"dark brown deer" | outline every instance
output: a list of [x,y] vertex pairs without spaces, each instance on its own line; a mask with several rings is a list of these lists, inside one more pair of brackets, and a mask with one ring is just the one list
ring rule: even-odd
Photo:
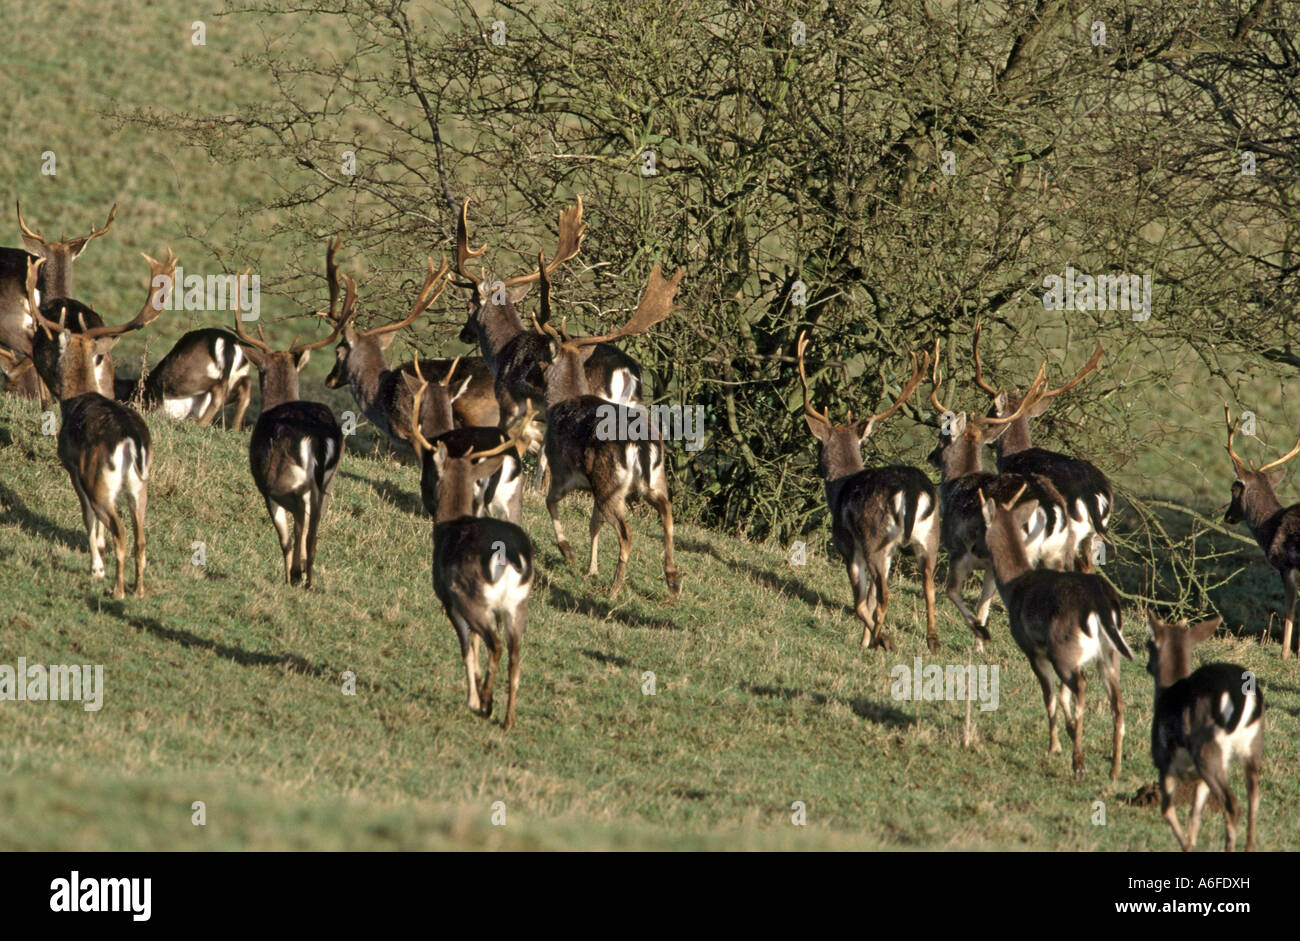
[[[330,388],[348,386],[359,408],[398,453],[414,454],[408,432],[411,395],[408,383],[401,381],[400,376],[413,377],[413,364],[408,362],[390,370],[385,361],[385,352],[402,329],[412,324],[445,289],[446,261],[436,274],[429,258],[425,282],[410,312],[401,320],[363,330],[356,328],[349,313],[336,350],[336,363],[324,383]],[[497,425],[499,417],[492,376],[480,359],[460,362],[460,388],[453,397],[453,419],[463,424]],[[326,268],[330,294],[329,316],[334,319],[339,289],[338,272],[334,257],[341,241],[340,237],[328,246]],[[422,371],[431,379],[437,380],[446,375],[451,361],[426,359],[421,362]],[[448,429],[432,424],[430,416],[422,416],[422,431],[426,437],[433,437]]]
[[34,361],[47,387],[58,395],[62,417],[57,444],[58,455],[69,476],[80,503],[89,540],[92,579],[105,577],[102,553],[108,535],[112,536],[117,563],[113,597],[119,599],[125,596],[126,535],[115,506],[123,494],[132,511],[136,597],[144,596],[147,488],[152,451],[148,427],[136,411],[111,399],[113,380],[111,349],[123,333],[143,328],[159,317],[171,289],[176,260],[169,250],[167,261],[160,263],[146,255],[151,272],[146,302],[135,318],[124,324],[106,327],[99,318],[75,332],[68,324],[67,307],[61,308],[58,321],[47,319],[35,295],[38,271],[45,259],[32,262],[25,284],[37,325],[37,335],[43,342]]
[[[1024,412],[993,441],[999,472],[1026,475],[1038,474],[1050,480],[1065,500],[1068,524],[1072,530],[1078,552],[1076,565],[1083,571],[1092,571],[1098,542],[1104,538],[1113,505],[1112,487],[1104,474],[1090,462],[1031,445],[1029,422],[1047,411],[1058,396],[1075,387],[1097,367],[1105,353],[1099,341],[1092,357],[1074,378],[1061,387],[1044,391],[1035,404]],[[984,379],[979,349],[982,324],[977,324],[974,338],[975,382],[994,401],[989,415],[996,417],[1011,415],[1019,409],[1022,399],[993,387]]]
[[237,407],[232,426],[240,431],[251,396],[250,363],[236,335],[223,329],[205,328],[185,333],[144,380],[118,380],[118,398],[137,402],[143,408],[160,410],[169,418],[177,421],[193,418],[201,428],[210,426],[228,403],[233,401]]
[[[408,433],[421,467],[421,495],[424,509],[436,518],[440,464],[433,458],[440,443],[450,459],[459,459],[470,453],[493,450],[508,439],[507,433],[495,426],[450,427],[450,393],[459,360],[452,361],[451,367],[441,379],[431,382],[424,378],[421,363],[417,359],[412,377],[402,374],[413,394],[413,410],[424,412],[425,397],[444,400],[433,409],[447,419],[442,425],[446,429],[431,440],[424,436],[418,423],[411,422]],[[496,473],[478,479],[475,484],[472,515],[489,516],[519,524],[522,516],[522,464],[517,455],[507,450]]]
[[1224,519],[1229,525],[1245,521],[1262,549],[1269,564],[1280,573],[1284,590],[1282,651],[1281,658],[1285,660],[1291,658],[1294,623],[1297,615],[1297,573],[1300,568],[1300,503],[1284,508],[1276,496],[1276,488],[1286,472],[1280,467],[1300,453],[1300,440],[1288,454],[1257,469],[1240,458],[1233,449],[1233,437],[1237,426],[1226,403],[1224,407],[1228,431],[1228,452],[1234,466],[1235,476],[1231,493],[1232,498]]
[[45,387],[36,370],[30,356],[21,356],[0,345],[0,372],[5,376],[5,389],[18,397],[30,399],[43,400],[46,393]]
[[[571,338],[560,328],[542,327],[551,337],[550,359],[544,366],[547,412],[544,451],[551,474],[546,500],[560,550],[570,564],[576,561],[558,516],[558,503],[571,490],[585,490],[594,496],[590,522],[591,552],[588,574],[594,576],[598,570],[597,536],[605,521],[615,528],[620,542],[619,560],[610,594],[617,594],[623,583],[631,548],[631,532],[625,517],[625,501],[630,497],[642,497],[656,509],[663,527],[665,551],[664,572],[669,593],[675,596],[681,588],[673,553],[673,518],[667,483],[663,441],[652,433],[640,440],[621,436],[618,430],[646,426],[641,406],[614,403],[593,394],[584,367],[598,344],[645,332],[670,314],[683,273],[680,267],[671,280],[664,279],[655,264],[634,315],[623,328],[604,336]],[[539,261],[543,308],[549,308],[548,270],[543,256]]]
[[[528,599],[534,574],[531,542],[525,532],[513,522],[475,515],[475,495],[482,482],[499,473],[507,458],[518,462],[527,449],[527,429],[535,414],[530,406],[508,440],[493,447],[452,456],[443,440],[434,441],[427,456],[436,471],[432,570],[433,588],[457,633],[466,672],[469,708],[485,718],[492,714],[494,682],[503,648],[495,629],[504,633],[509,653],[509,683],[505,730],[514,726],[521,664],[521,646],[526,627]],[[478,649],[480,637],[487,645],[489,660],[484,677],[479,678]],[[418,426],[411,427],[414,439],[421,442]]]
[[808,427],[820,444],[820,469],[824,478],[834,543],[844,559],[854,598],[854,610],[863,624],[862,647],[893,647],[883,628],[889,600],[888,577],[892,557],[901,549],[911,549],[922,569],[927,621],[926,645],[933,653],[941,649],[935,626],[935,597],[934,574],[939,548],[938,499],[933,485],[924,473],[911,466],[899,465],[865,469],[860,447],[876,428],[898,411],[922,381],[929,366],[928,353],[920,364],[912,353],[913,374],[890,407],[878,413],[841,425],[832,424],[826,412],[818,412],[811,406],[804,360],[807,339],[802,332],[797,341],[797,362],[804,400],[804,416]]
[[345,438],[330,408],[320,403],[300,400],[298,374],[307,363],[311,352],[336,341],[356,300],[355,285],[344,275],[347,285],[343,317],[334,321],[334,329],[326,338],[307,344],[294,343],[288,350],[276,351],[267,343],[259,325],[258,339],[245,333],[240,322],[238,292],[242,285],[242,275],[235,294],[233,327],[247,357],[258,370],[263,408],[251,434],[249,454],[252,476],[264,500],[281,546],[287,584],[311,588],[318,530],[330,496],[332,482],[342,455]]
[[[49,242],[43,236],[29,228],[22,216],[20,204],[16,204],[18,220],[27,250],[0,248],[0,343],[20,356],[31,356],[37,311],[42,302],[72,297],[72,263],[91,241],[105,234],[111,228],[116,212],[116,204],[112,207],[105,225],[82,237]],[[39,270],[35,291],[27,292],[26,285],[28,262],[38,258],[46,262]]]
[[1022,484],[1022,491],[1003,504],[979,493],[986,530],[985,537],[997,586],[1009,618],[1012,637],[1028,659],[1041,688],[1049,724],[1049,754],[1061,751],[1056,729],[1056,699],[1053,693],[1052,673],[1056,673],[1060,703],[1068,732],[1073,740],[1072,768],[1076,777],[1083,776],[1082,728],[1085,711],[1085,668],[1096,660],[1100,679],[1107,689],[1113,721],[1112,781],[1118,778],[1121,768],[1124,725],[1119,658],[1133,659],[1132,651],[1123,637],[1120,600],[1114,588],[1100,574],[1032,568],[1025,550],[1015,506],[1027,484]]
[[[1240,807],[1228,781],[1232,764],[1243,764],[1248,792],[1248,820],[1247,851],[1255,851],[1260,778],[1264,755],[1264,698],[1253,673],[1233,664],[1211,663],[1192,671],[1192,647],[1211,636],[1223,620],[1219,616],[1190,626],[1185,621],[1169,625],[1149,612],[1148,673],[1154,678],[1155,690],[1151,752],[1160,780],[1162,814],[1185,852],[1195,848],[1203,806],[1212,794],[1225,811],[1226,851],[1234,851]],[[1179,779],[1197,782],[1186,837],[1179,825],[1173,800]]]
[[[1038,475],[994,474],[982,470],[982,447],[992,441],[1033,404],[1045,378],[1042,369],[1016,413],[1003,418],[990,417],[980,418],[952,412],[938,400],[937,391],[942,379],[938,366],[939,348],[936,344],[930,399],[942,421],[938,444],[927,459],[941,471],[941,543],[950,559],[945,591],[975,635],[975,650],[983,650],[983,642],[990,638],[986,623],[997,590],[985,543],[981,490],[1002,501],[1019,492],[1016,514],[1031,563],[1042,561],[1062,569],[1073,562],[1075,551],[1063,501],[1050,482]],[[960,592],[969,574],[979,568],[985,572],[980,599],[974,612],[967,607]]]

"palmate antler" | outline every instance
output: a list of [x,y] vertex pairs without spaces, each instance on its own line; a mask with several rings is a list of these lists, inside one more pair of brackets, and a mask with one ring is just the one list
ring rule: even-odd
[[[150,265],[151,270],[146,301],[140,312],[130,321],[124,324],[85,328],[81,331],[82,335],[92,339],[116,336],[145,327],[159,317],[174,286],[173,281],[177,259],[169,248],[166,261],[160,262],[145,254],[141,254]],[[32,315],[37,324],[44,328],[49,336],[53,336],[55,331],[69,330],[62,315],[57,323],[43,316],[36,301],[35,292],[38,270],[45,259],[38,259],[33,263],[29,258],[26,288]]]
[[[1069,382],[1058,388],[1044,391],[1039,397],[1040,402],[1048,401],[1078,385],[1084,378],[1097,368],[1104,354],[1104,348],[1099,340],[1093,355],[1080,371]],[[1001,392],[986,381],[983,376],[982,363],[979,347],[982,330],[982,321],[976,323],[973,342],[973,356],[975,367],[975,381],[978,387],[995,400]],[[1042,366],[1045,370],[1046,360]]]
[[[114,220],[118,204],[114,203],[104,226],[98,229],[93,228],[88,235],[65,242],[71,248],[78,254],[88,242],[103,235],[109,231]],[[48,241],[39,233],[29,228],[22,216],[20,202],[16,201],[18,221],[21,230],[26,237],[43,245],[49,245]],[[65,241],[62,237],[59,241]]]
[[[561,211],[559,218],[559,239],[557,249],[549,263],[530,273],[507,279],[502,283],[508,288],[533,283],[554,273],[561,265],[575,257],[580,251],[587,227],[582,220],[583,208],[581,195],[575,198],[575,206]],[[474,289],[487,280],[486,272],[480,270],[478,278],[467,269],[468,263],[482,256],[488,250],[487,242],[476,250],[470,250],[468,242],[468,208],[471,201],[467,197],[462,204],[457,230],[455,270],[460,279],[456,282],[462,287]]]
[[[886,420],[898,411],[913,393],[922,381],[930,365],[930,358],[927,351],[919,362],[915,351],[909,351],[913,368],[911,377],[902,386],[900,393],[888,408],[859,421],[865,421],[868,433],[876,423]],[[807,417],[828,427],[832,425],[826,412],[818,412],[811,407],[805,367],[804,354],[808,344],[806,333],[801,331],[796,344],[796,358],[804,399],[804,412]],[[847,419],[852,423],[852,417],[850,412]]]
[[[1046,381],[1046,362],[1043,362],[1033,382],[1015,412],[1005,417],[985,417],[971,418],[968,424],[981,429],[993,426],[1008,424],[1019,419],[1043,398],[1043,387]],[[939,401],[936,391],[942,382],[942,374],[939,368],[940,344],[936,338],[932,371],[930,398],[932,404],[940,414],[955,414],[952,410]],[[978,343],[978,327],[976,343]],[[981,385],[986,391],[988,387]]]

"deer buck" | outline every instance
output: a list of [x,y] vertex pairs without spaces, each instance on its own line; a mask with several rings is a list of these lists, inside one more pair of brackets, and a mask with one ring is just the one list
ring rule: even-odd
[[[543,369],[546,386],[546,431],[544,451],[551,473],[546,502],[560,550],[569,564],[576,561],[558,516],[558,503],[571,490],[585,490],[594,496],[590,522],[591,553],[588,574],[594,577],[598,571],[597,535],[606,521],[616,530],[620,544],[619,560],[610,594],[617,594],[623,583],[631,548],[631,532],[624,515],[627,497],[642,497],[656,509],[663,527],[665,551],[664,572],[669,594],[676,596],[681,586],[673,555],[673,518],[667,483],[663,441],[652,433],[643,440],[620,437],[618,430],[646,426],[644,410],[639,406],[612,402],[592,394],[585,366],[598,344],[645,332],[670,315],[683,272],[680,267],[670,281],[663,278],[656,263],[635,312],[623,328],[603,336],[573,338],[549,325],[541,327],[551,338],[551,350]],[[543,310],[549,312],[549,278],[543,255],[539,260]]]
[[[509,437],[497,426],[471,426],[446,430],[431,440],[425,437],[416,421],[409,424],[409,435],[421,466],[421,494],[423,506],[432,518],[437,516],[438,486],[442,469],[434,457],[440,443],[448,458],[461,459],[471,452],[490,451],[506,441]],[[471,515],[492,517],[520,524],[522,514],[522,464],[517,455],[507,451],[496,473],[476,479]],[[402,374],[412,393],[412,415],[422,410],[424,397],[432,391],[435,404],[440,397],[444,403],[434,405],[435,414],[449,415],[451,396],[449,392],[460,359],[456,359],[441,379],[431,383],[425,379],[420,362],[416,361],[413,375]]]
[[[426,279],[411,311],[402,320],[361,331],[352,324],[352,313],[341,319],[343,329],[336,351],[336,363],[324,383],[330,388],[348,386],[357,405],[395,450],[403,454],[414,454],[408,432],[411,403],[410,381],[413,377],[413,364],[408,362],[394,369],[387,368],[384,354],[401,330],[414,322],[445,289],[446,263],[436,274],[429,259]],[[452,400],[452,414],[448,421],[456,421],[464,425],[496,425],[499,418],[492,377],[481,360],[464,360],[460,365],[461,387]],[[337,237],[327,250],[326,272],[330,295],[329,317],[334,320],[339,288],[338,271],[334,258],[342,237]],[[431,378],[436,380],[447,376],[450,360],[421,360],[421,368]],[[421,417],[422,431],[426,437],[433,437],[450,429],[451,425],[442,427],[426,415]]]
[[[20,355],[30,356],[36,325],[36,315],[42,301],[72,297],[72,264],[90,242],[106,233],[112,225],[117,207],[114,203],[103,228],[93,229],[87,236],[50,242],[37,232],[30,229],[24,220],[19,202],[16,206],[19,224],[27,250],[0,248],[0,344]],[[45,263],[38,271],[36,288],[29,292],[26,285],[29,261],[41,258]],[[31,378],[25,378],[20,387],[29,398]],[[30,377],[30,373],[23,369],[23,375]]]
[[[527,400],[539,401],[545,397],[545,381],[540,370],[551,354],[549,339],[539,329],[526,328],[516,307],[543,275],[548,279],[559,267],[579,254],[585,234],[582,200],[578,196],[575,207],[560,212],[558,248],[546,268],[504,280],[495,290],[485,270],[476,277],[467,270],[468,262],[485,254],[487,245],[471,251],[468,244],[468,198],[463,202],[457,232],[456,272],[459,277],[457,285],[472,292],[466,323],[460,334],[461,342],[478,344],[485,362],[495,379],[495,393],[501,407],[500,424],[504,427],[516,422]],[[596,395],[609,401],[633,404],[638,401],[642,373],[639,364],[611,344],[601,342],[588,356],[584,365],[588,387]],[[549,309],[537,318],[539,325],[549,320]]]
[[[999,472],[1025,475],[1038,474],[1051,481],[1064,499],[1078,554],[1076,565],[1083,571],[1094,571],[1094,557],[1106,532],[1113,504],[1112,488],[1104,474],[1090,462],[1030,445],[1029,421],[1047,411],[1057,397],[1073,388],[1097,368],[1105,351],[1099,342],[1092,357],[1074,378],[1061,387],[1043,392],[1036,403],[1022,414],[993,442]],[[982,325],[977,323],[973,346],[977,385],[992,398],[991,417],[1004,417],[1019,410],[1022,399],[995,388],[984,379],[979,349]]]
[[240,431],[251,396],[250,363],[237,336],[225,329],[207,328],[185,333],[144,380],[118,380],[117,391],[119,400],[135,401],[146,409],[159,409],[169,418],[175,420],[195,419],[200,427],[209,427],[230,400],[237,405],[232,427]]
[[1100,574],[1032,568],[1022,540],[1021,525],[1014,507],[1028,484],[1021,484],[1021,491],[1005,504],[979,494],[986,531],[986,540],[997,587],[1007,611],[1013,638],[1028,659],[1041,688],[1049,723],[1049,755],[1061,751],[1056,728],[1056,706],[1051,673],[1056,673],[1059,698],[1068,733],[1073,739],[1072,769],[1077,778],[1083,775],[1082,727],[1085,710],[1085,668],[1096,660],[1100,679],[1107,689],[1113,722],[1112,781],[1117,779],[1121,771],[1124,725],[1119,658],[1134,659],[1122,632],[1120,599],[1114,588]]
[[[415,422],[411,429],[418,448],[431,447],[425,456],[435,471],[432,580],[435,592],[458,635],[467,682],[469,708],[484,717],[491,717],[493,685],[503,649],[495,629],[504,632],[509,652],[509,681],[505,729],[514,726],[521,664],[521,644],[526,627],[527,605],[534,574],[531,541],[515,522],[476,515],[475,504],[482,482],[500,473],[504,463],[512,458],[517,465],[527,448],[527,430],[535,414],[530,406],[508,440],[483,450],[471,449],[453,456],[444,440],[424,441]],[[484,677],[479,679],[478,650],[480,637],[486,643],[489,659]],[[422,379],[415,393],[417,400],[426,387]]]
[[58,455],[69,476],[80,503],[89,540],[92,580],[105,577],[102,554],[108,534],[112,536],[117,563],[113,598],[125,597],[126,535],[116,508],[119,497],[124,494],[132,512],[136,597],[143,597],[146,556],[145,520],[151,447],[149,428],[135,410],[112,399],[113,383],[112,348],[123,333],[143,328],[159,317],[171,289],[176,260],[169,250],[167,261],[160,263],[145,255],[151,271],[144,307],[129,323],[106,327],[94,312],[92,324],[80,317],[82,330],[74,331],[68,323],[67,308],[63,307],[57,322],[46,317],[35,295],[38,272],[45,258],[31,263],[25,285],[37,325],[35,365],[47,387],[58,395],[62,419],[57,442]]
[[[938,366],[939,348],[936,341],[930,402],[943,419],[938,443],[927,460],[941,471],[940,499],[941,543],[950,561],[945,591],[975,635],[975,650],[982,650],[984,641],[990,639],[987,622],[993,598],[997,592],[996,581],[988,559],[980,489],[1002,501],[1017,493],[1016,515],[1031,565],[1043,561],[1059,570],[1072,563],[1075,553],[1072,532],[1066,524],[1064,500],[1047,479],[1038,475],[994,474],[982,470],[982,447],[995,439],[1034,404],[1045,379],[1043,367],[1016,412],[1003,418],[970,416],[953,412],[940,402],[936,391],[943,380]],[[985,571],[981,596],[973,613],[965,603],[960,592],[969,574],[977,568]]]
[[834,544],[844,558],[854,599],[854,611],[863,623],[862,647],[892,648],[883,628],[889,599],[887,582],[891,561],[897,551],[910,548],[922,568],[927,624],[926,642],[930,651],[936,652],[941,648],[935,628],[935,598],[934,573],[939,546],[938,501],[934,487],[925,474],[912,466],[900,465],[866,469],[861,458],[861,445],[877,427],[897,412],[920,384],[929,366],[929,353],[920,364],[912,353],[913,373],[890,408],[854,422],[850,412],[848,425],[833,425],[826,412],[818,412],[811,406],[804,360],[807,338],[801,332],[796,347],[806,423],[820,445],[820,469],[825,481],[826,499],[830,511]]
[[1225,418],[1228,428],[1228,452],[1234,466],[1235,476],[1231,492],[1232,499],[1224,518],[1226,523],[1235,524],[1245,521],[1264,553],[1269,564],[1280,573],[1284,590],[1282,660],[1291,658],[1294,623],[1297,615],[1297,572],[1300,568],[1300,503],[1284,508],[1276,496],[1276,488],[1286,473],[1281,466],[1300,453],[1300,442],[1287,454],[1256,469],[1238,456],[1232,446],[1236,425],[1225,402]]
[[287,584],[311,588],[319,525],[328,503],[332,482],[342,455],[345,438],[330,408],[320,403],[300,400],[298,374],[307,363],[311,352],[336,341],[356,301],[355,284],[344,274],[347,290],[342,317],[334,321],[334,330],[325,338],[308,344],[293,343],[288,350],[276,351],[267,343],[259,325],[258,339],[245,333],[240,322],[238,290],[243,288],[241,275],[234,303],[234,330],[246,356],[258,370],[263,408],[252,432],[249,451],[251,472],[279,539]]
[[[1148,670],[1155,684],[1151,755],[1160,777],[1162,817],[1168,822],[1183,851],[1195,849],[1203,806],[1212,793],[1224,810],[1227,852],[1234,851],[1240,808],[1228,780],[1232,764],[1241,763],[1245,770],[1248,794],[1248,820],[1247,851],[1255,851],[1260,777],[1264,754],[1264,697],[1249,670],[1227,663],[1207,664],[1192,672],[1192,647],[1211,636],[1223,620],[1219,616],[1190,626],[1185,621],[1168,625],[1149,612]],[[1186,837],[1180,827],[1173,803],[1179,778],[1197,782]]]

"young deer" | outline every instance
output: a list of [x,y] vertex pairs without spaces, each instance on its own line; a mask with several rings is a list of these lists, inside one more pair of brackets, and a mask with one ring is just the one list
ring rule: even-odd
[[137,381],[129,382],[126,388],[118,388],[119,397],[136,398],[139,387],[139,404],[148,409],[160,409],[169,418],[177,421],[193,417],[201,427],[209,427],[230,400],[237,405],[232,427],[240,431],[251,396],[250,362],[235,334],[222,329],[207,328],[186,332],[148,375],[142,385]]
[[1234,466],[1235,476],[1231,491],[1232,499],[1224,518],[1230,524],[1246,522],[1264,553],[1268,563],[1280,573],[1284,590],[1283,631],[1281,658],[1285,660],[1291,658],[1293,630],[1297,614],[1297,573],[1300,568],[1300,503],[1284,508],[1274,492],[1286,472],[1280,467],[1300,453],[1300,440],[1288,454],[1257,469],[1240,459],[1233,449],[1233,437],[1237,427],[1225,402],[1225,417],[1228,427],[1228,452]]
[[845,561],[854,598],[854,611],[863,623],[862,648],[893,646],[883,630],[889,599],[887,580],[892,559],[897,550],[910,548],[921,565],[926,603],[927,646],[933,653],[941,649],[935,626],[934,572],[939,545],[938,502],[934,486],[920,470],[903,464],[865,470],[859,449],[876,427],[897,412],[921,382],[929,365],[929,353],[920,364],[912,353],[913,373],[890,408],[854,422],[850,413],[848,425],[832,425],[826,412],[818,412],[811,407],[804,361],[807,339],[802,332],[797,340],[797,362],[804,399],[804,416],[809,429],[820,444],[820,469],[824,477],[834,543]]
[[[453,397],[450,393],[459,360],[457,358],[439,380],[431,382],[425,379],[420,361],[415,362],[413,375],[402,374],[413,395],[413,402],[424,411],[424,400],[431,397],[442,402],[434,407],[435,413],[441,413],[445,430],[431,440],[425,437],[418,423],[412,421],[408,427],[408,433],[421,467],[421,496],[424,507],[431,516],[437,516],[438,487],[441,471],[434,457],[440,443],[450,459],[460,459],[471,453],[491,450],[508,440],[505,432],[494,426],[450,427],[450,413]],[[522,512],[522,464],[517,455],[507,451],[497,471],[476,481],[471,515],[493,517],[520,524]]]
[[[1192,647],[1211,636],[1222,621],[1219,616],[1190,626],[1184,621],[1171,626],[1149,612],[1148,673],[1154,678],[1155,690],[1151,754],[1160,777],[1161,812],[1185,852],[1195,848],[1204,803],[1211,793],[1221,803],[1225,816],[1227,852],[1235,847],[1240,808],[1228,781],[1231,764],[1239,761],[1245,768],[1248,794],[1248,820],[1247,851],[1255,850],[1260,775],[1264,756],[1264,698],[1251,673],[1240,666],[1223,663],[1207,664],[1192,672]],[[1173,803],[1178,779],[1197,781],[1186,838],[1180,827]]]
[[148,426],[134,410],[111,399],[113,380],[111,351],[121,334],[147,326],[159,317],[171,288],[176,259],[169,250],[167,261],[160,263],[146,255],[151,271],[146,302],[138,315],[126,324],[106,327],[97,315],[77,332],[68,324],[66,308],[62,308],[57,322],[46,318],[36,298],[37,275],[44,258],[29,266],[26,287],[37,324],[37,354],[34,361],[47,387],[58,395],[62,417],[57,444],[58,455],[69,476],[80,503],[89,540],[92,579],[105,577],[102,555],[107,533],[113,537],[117,566],[113,597],[119,599],[125,596],[126,535],[115,506],[123,494],[132,510],[136,597],[142,597],[146,550],[145,520],[151,444]]
[[311,588],[319,523],[327,506],[331,485],[343,452],[344,436],[330,409],[321,403],[299,400],[298,372],[305,366],[312,351],[332,343],[339,335],[356,299],[355,287],[346,274],[347,296],[344,305],[344,319],[336,320],[330,336],[309,344],[294,343],[287,351],[273,351],[259,328],[259,340],[242,331],[236,294],[233,323],[236,335],[250,361],[258,369],[263,407],[251,435],[249,452],[251,472],[277,534],[283,555],[286,583]]
[[[30,356],[37,315],[41,302],[72,297],[72,263],[91,241],[105,234],[111,228],[117,208],[114,204],[103,227],[91,231],[87,236],[50,242],[27,226],[22,216],[20,204],[16,204],[18,221],[27,249],[0,249],[0,343],[17,354]],[[40,268],[35,291],[26,291],[26,278],[29,262],[39,258],[46,263]]]
[[[1071,531],[1065,523],[1064,501],[1049,481],[1038,475],[996,474],[983,471],[981,458],[983,446],[993,440],[1033,404],[1044,380],[1042,369],[1016,413],[1004,418],[976,418],[963,412],[954,414],[937,399],[937,390],[942,380],[938,365],[939,349],[936,343],[930,403],[944,419],[937,445],[927,460],[941,471],[940,499],[941,543],[950,560],[945,592],[975,635],[975,650],[983,650],[983,642],[989,639],[987,620],[997,589],[986,546],[981,490],[1002,501],[1018,493],[1016,514],[1031,565],[1043,561],[1057,568],[1066,568],[1075,555]],[[960,592],[971,570],[982,569],[985,573],[980,599],[973,613],[965,603]]]
[[[1099,342],[1094,354],[1077,375],[1063,386],[1043,392],[1034,404],[1006,427],[1005,431],[993,441],[999,472],[1026,475],[1037,474],[1049,479],[1065,500],[1068,524],[1072,530],[1078,553],[1076,564],[1081,571],[1093,571],[1093,557],[1098,543],[1105,535],[1113,505],[1112,488],[1104,474],[1088,461],[1031,446],[1029,422],[1048,410],[1057,396],[1072,389],[1097,367],[1105,353]],[[983,377],[979,346],[982,325],[977,323],[974,339],[975,382],[993,399],[989,415],[1002,418],[1017,411],[1024,400],[993,387]]]
[[[663,442],[653,435],[642,441],[620,438],[617,430],[646,425],[643,412],[634,418],[638,407],[609,401],[592,394],[584,366],[598,344],[647,331],[670,314],[683,272],[679,267],[672,280],[664,280],[656,263],[634,315],[623,328],[604,336],[572,338],[548,325],[542,328],[551,336],[551,355],[544,367],[547,412],[544,451],[551,474],[546,500],[560,550],[571,565],[575,559],[558,516],[558,503],[570,490],[586,490],[594,497],[590,521],[591,553],[588,574],[594,576],[598,570],[597,538],[604,521],[614,527],[620,542],[619,560],[610,594],[617,594],[623,583],[631,548],[631,532],[625,517],[626,498],[639,496],[655,507],[663,527],[665,549],[664,574],[669,593],[675,596],[681,588],[673,554],[673,518],[667,483]],[[549,284],[544,256],[539,263],[543,309],[549,310]]]
[[[509,653],[509,683],[505,730],[513,727],[521,663],[521,644],[526,627],[527,605],[534,573],[531,543],[526,533],[513,522],[474,515],[475,493],[481,482],[500,472],[509,455],[517,462],[527,448],[526,430],[534,415],[531,406],[508,440],[486,450],[470,450],[453,457],[442,439],[431,443],[427,458],[436,469],[432,577],[434,590],[457,633],[466,672],[469,708],[485,718],[492,713],[492,690],[503,648],[494,627],[504,632]],[[480,637],[487,644],[489,660],[484,677],[479,679],[478,646]],[[411,430],[418,449],[426,445],[413,422]],[[417,405],[425,387],[422,382],[414,392]]]
[[[402,320],[364,330],[357,329],[351,321],[352,315],[342,318],[343,330],[336,351],[336,363],[324,383],[330,388],[348,386],[357,405],[396,451],[403,454],[414,454],[411,441],[406,431],[410,424],[412,363],[406,363],[392,370],[386,366],[385,353],[400,331],[414,322],[443,291],[446,281],[442,282],[435,294],[432,290],[447,269],[435,273],[430,258],[424,284],[409,314]],[[462,386],[457,395],[452,418],[477,424],[497,424],[499,416],[491,375],[481,361],[461,363]],[[334,318],[339,289],[338,273],[334,257],[341,241],[340,237],[328,246],[326,270],[330,294],[329,317]],[[435,379],[447,374],[448,361],[424,360],[421,364],[426,374]],[[451,428],[431,424],[430,416],[422,416],[422,432],[431,437]]]
[[1032,568],[1026,553],[1014,507],[1021,494],[1002,504],[979,493],[986,530],[986,540],[997,587],[1007,611],[1012,636],[1028,660],[1041,688],[1049,722],[1049,754],[1061,751],[1056,729],[1056,700],[1052,688],[1051,670],[1057,675],[1060,704],[1073,745],[1072,766],[1076,778],[1083,775],[1082,727],[1085,710],[1085,667],[1096,660],[1099,675],[1108,692],[1113,721],[1113,752],[1110,779],[1117,779],[1121,770],[1124,727],[1122,695],[1119,682],[1119,657],[1134,658],[1122,634],[1120,599],[1114,588],[1098,574]]

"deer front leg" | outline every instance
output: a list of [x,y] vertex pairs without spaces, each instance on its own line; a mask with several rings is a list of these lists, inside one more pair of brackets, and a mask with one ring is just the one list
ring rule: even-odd
[[1166,773],[1161,775],[1160,783],[1161,793],[1161,813],[1172,829],[1181,849],[1186,852],[1189,847],[1178,821],[1174,803],[1174,797],[1177,785],[1176,777]]
[[287,509],[267,496],[266,501],[267,509],[276,532],[283,558],[286,583],[292,584],[292,561],[293,545],[289,513]]
[[1295,569],[1288,569],[1283,576],[1285,597],[1284,602],[1284,618],[1281,659],[1286,660],[1291,657],[1291,645],[1294,622],[1296,617],[1297,583],[1296,585],[1297,573]]
[[927,631],[926,638],[927,647],[931,653],[937,653],[941,647],[937,634],[935,623],[935,554],[930,551],[923,554],[919,553],[923,561],[923,583],[926,606]]
[[863,633],[860,647],[865,650],[870,646],[872,630],[874,626],[874,581],[869,578],[863,558],[858,550],[854,549],[850,555],[846,565],[854,600],[854,609],[856,616],[863,622]]

